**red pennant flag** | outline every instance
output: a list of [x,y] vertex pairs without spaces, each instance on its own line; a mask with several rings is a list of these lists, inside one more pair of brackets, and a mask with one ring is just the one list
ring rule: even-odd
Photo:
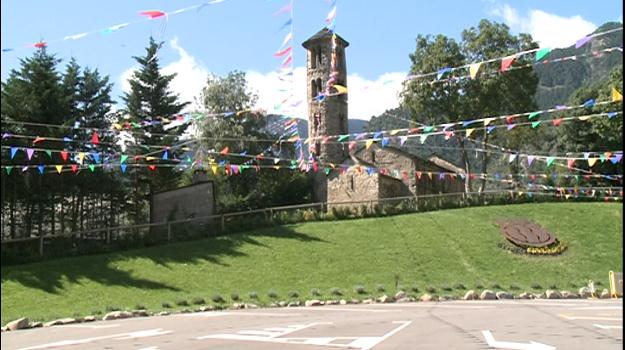
[[33,142],[33,146],[34,145],[41,142],[45,141],[45,138],[37,136]]
[[225,155],[229,153],[229,147],[225,147],[220,153],[220,154]]
[[421,179],[422,172],[418,171],[416,172],[417,178],[417,179]]
[[92,133],[92,144],[97,145],[99,144],[99,137],[97,133],[97,132],[94,131],[93,135]]
[[68,156],[68,152],[66,151],[61,151],[60,154],[64,162],[67,162]]
[[318,164],[315,160],[315,162],[313,162],[313,171],[316,172],[318,171]]
[[290,46],[285,49],[281,51],[276,52],[274,55],[274,56],[279,57],[283,56],[291,52],[292,48]]
[[156,170],[156,166],[154,165],[149,165],[148,168],[149,170],[154,171]]
[[404,171],[402,173],[404,180],[408,180],[409,178],[408,172]]
[[71,167],[72,172],[75,173],[76,173],[78,169],[78,165],[76,164],[72,164]]
[[508,116],[506,117],[506,121],[509,125],[510,124],[514,121],[514,117],[512,116]]
[[554,126],[559,126],[561,124],[562,120],[562,118],[557,118],[559,119],[554,119],[552,122]]
[[567,165],[569,169],[572,168],[575,162],[575,159],[568,159],[567,161]]
[[143,11],[139,13],[140,15],[148,17],[149,19],[153,19],[164,16],[165,14],[164,12],[156,10],[150,10],[148,11]]
[[508,56],[503,58],[501,62],[501,71],[504,72],[508,70],[516,58],[515,54],[511,56]]
[[40,41],[42,42],[38,42],[34,44],[34,47],[39,48],[43,48],[47,46],[47,43],[44,41]]

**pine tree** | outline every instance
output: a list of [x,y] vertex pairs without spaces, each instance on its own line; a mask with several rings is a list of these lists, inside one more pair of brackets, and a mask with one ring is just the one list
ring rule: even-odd
[[[141,135],[134,134],[138,147],[133,147],[133,151],[138,155],[150,153],[158,157],[167,150],[163,147],[174,145],[180,138],[185,129],[184,126],[169,130],[166,136],[161,122],[163,117],[169,119],[180,113],[190,102],[179,102],[179,97],[170,91],[169,86],[176,74],[165,75],[160,72],[159,58],[157,54],[163,43],[158,43],[151,37],[146,51],[146,56],[133,57],[140,66],[133,74],[129,82],[132,89],[122,97],[126,105],[125,111],[128,116],[127,122],[134,123],[145,126],[138,130],[145,132]],[[159,168],[147,174],[145,168],[141,169],[135,167],[133,171],[133,177],[135,184],[133,203],[135,208],[134,213],[134,221],[142,221],[144,200],[148,190],[150,193],[175,186],[175,169],[167,167]],[[168,159],[175,158],[175,149],[168,149]]]

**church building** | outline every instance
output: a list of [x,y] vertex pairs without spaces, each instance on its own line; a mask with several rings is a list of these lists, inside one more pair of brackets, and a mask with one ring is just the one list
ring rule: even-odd
[[[338,94],[328,90],[328,82],[348,88],[345,50],[349,44],[346,40],[325,27],[302,44],[307,51],[308,136],[314,140],[309,143],[309,152],[321,164],[330,164],[349,166],[345,172],[332,171],[328,176],[322,170],[313,174],[313,193],[315,202],[336,203],[354,201],[375,201],[379,199],[409,196],[417,197],[422,194],[464,192],[464,184],[453,176],[445,176],[439,179],[439,173],[444,173],[465,176],[464,170],[436,156],[423,159],[400,148],[389,146],[381,147],[375,144],[366,150],[364,143],[350,151],[346,143],[330,142],[324,144],[323,137],[348,134],[348,93]],[[362,170],[368,167],[387,170],[370,173]]]

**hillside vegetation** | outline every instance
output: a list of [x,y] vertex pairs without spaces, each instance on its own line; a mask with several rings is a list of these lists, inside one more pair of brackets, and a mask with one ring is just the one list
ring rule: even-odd
[[[278,300],[289,300],[289,292],[297,292],[299,299],[311,298],[311,290],[316,287],[322,295],[315,298],[338,299],[329,293],[332,288],[339,288],[346,298],[356,296],[353,286],[362,285],[367,295],[379,296],[378,285],[382,285],[388,295],[403,286],[416,296],[433,287],[438,294],[462,295],[469,289],[491,288],[512,291],[510,286],[519,286],[517,291],[545,289],[555,286],[561,290],[575,290],[591,279],[603,283],[599,288],[608,288],[608,270],[622,271],[623,208],[621,203],[546,203],[468,208],[388,217],[329,222],[316,222],[269,228],[240,234],[103,255],[77,257],[1,269],[1,323],[23,316],[41,320],[106,312],[115,308],[132,309],[140,305],[154,311],[163,309],[163,301],[175,307],[175,301],[202,298],[212,304],[211,297],[219,295],[231,303],[231,294],[236,293],[246,302],[266,304],[272,301],[267,292],[275,291]],[[517,255],[497,247],[503,241],[495,220],[504,218],[525,218],[535,221],[570,246],[563,255],[552,257]],[[250,299],[249,292],[256,292],[260,300]]]

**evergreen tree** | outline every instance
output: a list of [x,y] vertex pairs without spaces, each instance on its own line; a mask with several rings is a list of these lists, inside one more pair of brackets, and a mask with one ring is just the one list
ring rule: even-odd
[[[169,86],[176,74],[165,75],[160,72],[159,58],[157,54],[163,43],[157,43],[151,36],[145,56],[133,57],[140,66],[133,74],[129,82],[131,87],[130,92],[124,94],[125,110],[128,116],[127,122],[134,123],[144,126],[139,130],[144,134],[134,133],[138,147],[133,147],[132,151],[137,155],[154,154],[158,159],[166,150],[163,146],[174,145],[180,138],[186,128],[182,126],[168,131],[166,136],[163,127],[162,118],[170,119],[181,112],[190,102],[179,102],[179,97],[170,91]],[[147,173],[145,169],[134,168],[133,172],[134,186],[134,220],[139,221],[144,221],[144,206],[147,193],[175,187],[176,174],[174,168],[163,167]],[[174,148],[167,150],[169,160],[176,157]],[[137,157],[137,161],[146,160]]]

